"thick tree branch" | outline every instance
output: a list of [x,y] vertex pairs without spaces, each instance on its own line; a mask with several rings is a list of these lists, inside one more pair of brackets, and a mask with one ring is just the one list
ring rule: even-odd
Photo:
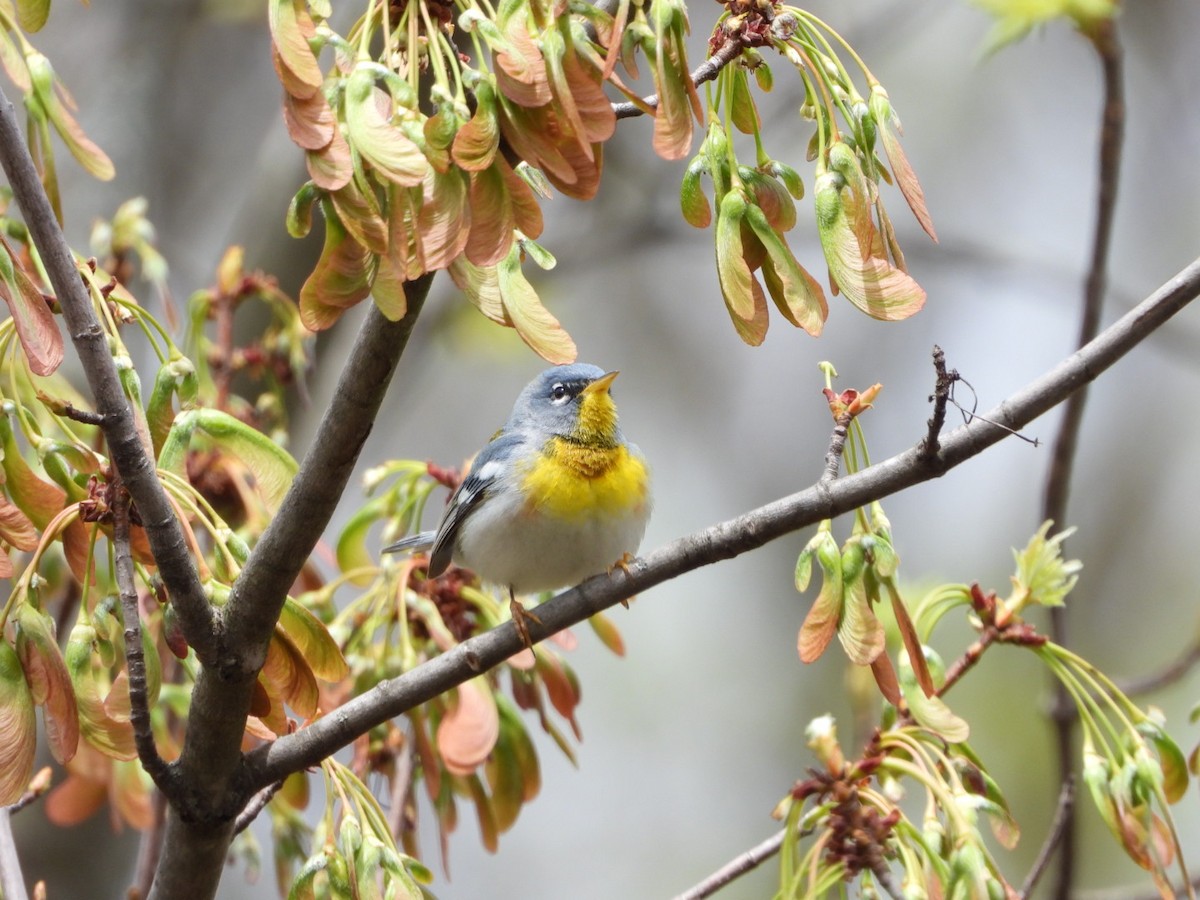
[[[1082,347],[1098,333],[1107,281],[1107,267],[1116,206],[1124,132],[1125,112],[1122,53],[1114,19],[1101,21],[1088,35],[1101,62],[1104,86],[1097,181],[1097,208],[1090,263],[1084,289],[1078,346]],[[1053,520],[1060,528],[1065,527],[1072,474],[1087,395],[1086,387],[1067,399],[1053,448],[1040,521]],[[1071,894],[1075,872],[1076,840],[1073,811],[1069,806],[1065,813],[1055,897],[1066,900]],[[1055,717],[1059,780],[1065,784],[1073,775],[1075,759],[1072,718],[1060,715]],[[1068,641],[1066,608],[1051,608],[1051,635],[1056,642],[1066,646]],[[1060,684],[1055,687],[1057,711],[1068,707],[1065,688]]]
[[142,445],[105,335],[27,149],[11,103],[0,90],[0,161],[55,293],[93,394],[111,457],[138,508],[159,570],[186,638],[203,663],[214,658],[217,639],[213,611],[201,587],[183,532],[157,476],[156,466]]
[[[679,539],[635,562],[629,570],[592,578],[537,608],[543,624],[529,628],[537,641],[682,573],[753,550],[783,535],[941,475],[978,454],[1057,405],[1099,375],[1200,294],[1200,262],[1199,258],[1094,340],[990,411],[985,422],[979,418],[947,435],[936,458],[924,458],[919,446],[851,475],[818,485],[697,533]],[[381,722],[398,715],[503,662],[523,647],[514,627],[510,623],[470,639],[400,677],[379,684],[301,731],[247,753],[241,799],[290,773],[315,764]]]
[[226,633],[224,649],[228,656],[221,665],[236,665],[242,675],[257,673],[265,657],[267,645],[287,594],[341,499],[361,449],[370,432],[387,389],[432,282],[431,272],[405,285],[409,312],[398,322],[389,321],[372,303],[328,408],[319,425],[310,448],[278,512],[254,548],[234,585],[223,614]]
[[371,303],[316,436],[278,512],[251,553],[223,610],[224,637],[220,660],[202,669],[193,688],[186,739],[178,764],[178,780],[189,791],[169,812],[163,852],[151,897],[159,900],[184,896],[201,899],[214,896],[237,815],[252,795],[270,782],[244,792],[238,780],[241,758],[240,748],[254,684],[286,596],[335,509],[378,412],[383,397],[426,297],[433,275],[427,275],[407,285],[408,313],[398,322],[390,321]]

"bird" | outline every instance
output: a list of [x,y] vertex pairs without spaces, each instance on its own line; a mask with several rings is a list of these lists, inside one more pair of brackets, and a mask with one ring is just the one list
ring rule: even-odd
[[640,546],[652,508],[650,472],[640,448],[624,439],[610,388],[618,374],[584,362],[550,367],[531,381],[518,395],[508,420],[474,458],[465,477],[453,493],[436,530],[414,534],[383,548],[383,553],[428,550],[428,578],[440,577],[452,563],[472,571],[482,580],[508,590],[511,615],[524,646],[531,647],[528,621],[542,622],[521,604],[516,596],[575,585],[590,576],[628,566]]

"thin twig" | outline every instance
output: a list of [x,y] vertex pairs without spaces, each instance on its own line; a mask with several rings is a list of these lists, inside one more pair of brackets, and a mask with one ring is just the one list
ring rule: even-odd
[[[609,576],[596,576],[538,607],[542,624],[529,627],[532,638],[539,641],[627,598],[687,572],[755,549],[785,534],[857,508],[943,474],[1008,436],[1007,428],[1020,427],[1049,410],[1109,368],[1200,293],[1200,262],[1199,258],[1087,345],[1012,395],[988,415],[1000,425],[974,422],[945,435],[936,467],[922,462],[916,447],[860,471],[786,497],[738,517],[676,540]],[[378,724],[403,713],[501,663],[523,648],[514,626],[510,622],[461,643],[445,653],[344,703],[334,714],[247,753],[241,788],[252,792],[277,779],[317,763]]]
[[406,823],[406,808],[412,784],[412,777],[414,765],[415,740],[405,740],[399,751],[393,756],[393,772],[391,781],[390,804],[387,812],[386,821],[390,832],[395,840],[399,841]]
[[0,90],[0,162],[55,293],[93,395],[110,454],[140,512],[151,548],[187,640],[205,665],[215,658],[217,645],[212,608],[202,588],[184,534],[136,428],[130,406],[124,394],[109,344],[46,194],[8,98]]
[[170,767],[159,754],[155,745],[149,708],[146,665],[140,623],[140,610],[130,543],[130,498],[123,485],[118,484],[115,494],[116,500],[112,507],[113,523],[113,542],[116,576],[124,623],[124,639],[130,701],[130,721],[139,758],[144,769],[158,787],[170,798],[175,793]]
[[[692,72],[691,77],[694,84],[698,85],[713,79],[727,65],[739,57],[746,46],[741,39],[730,36],[718,51],[713,54]],[[617,119],[637,117],[644,114],[644,110],[632,101],[611,104]],[[642,102],[653,109],[658,106],[658,94],[651,94],[643,98]]]
[[[30,781],[25,791],[18,800],[6,808],[10,816],[19,812],[33,803],[48,791],[52,782],[52,769],[48,766],[38,771]],[[3,897],[2,891],[0,897]]]
[[253,796],[235,820],[233,834],[237,835],[246,829],[261,813],[282,787],[285,781],[280,780],[264,788]]
[[1024,899],[1030,896],[1047,867],[1064,835],[1071,816],[1074,801],[1075,783],[1072,775],[1064,782],[1060,791],[1054,817],[1048,834],[1040,849],[1037,857],[1021,888],[1019,896]]
[[127,900],[141,900],[149,895],[162,847],[167,806],[167,800],[161,791],[153,790],[151,804],[152,818],[150,828],[143,832],[140,839],[135,871],[134,883],[129,892]]
[[105,418],[103,414],[87,410],[81,409],[68,402],[63,407],[61,411],[64,416],[73,420],[86,424],[96,426],[103,426],[105,422]]
[[[1097,205],[1090,264],[1084,287],[1078,346],[1085,346],[1098,333],[1107,281],[1107,266],[1116,207],[1124,133],[1125,113],[1122,52],[1114,19],[1107,19],[1095,26],[1088,35],[1101,62],[1104,87],[1097,182]],[[1072,474],[1087,395],[1086,387],[1068,398],[1053,447],[1040,521],[1053,520],[1060,528],[1065,527]],[[1055,896],[1061,900],[1069,900],[1074,880],[1076,861],[1076,841],[1072,810],[1068,809],[1064,826]],[[1059,777],[1063,784],[1073,774],[1075,757],[1072,722],[1069,717],[1057,716],[1055,722]],[[1064,606],[1050,610],[1051,633],[1056,643],[1068,645],[1067,616]],[[1062,711],[1067,706],[1064,687],[1057,683],[1055,708]]]
[[927,423],[927,434],[920,446],[922,460],[932,461],[940,450],[939,436],[945,423],[946,409],[953,385],[959,378],[957,370],[947,371],[944,352],[940,346],[934,345],[932,353],[935,371],[935,391],[929,397],[929,401],[934,403],[934,411]]
[[840,462],[842,458],[848,434],[848,426],[854,417],[848,410],[838,414],[825,457],[825,466],[819,482],[823,484],[831,482],[838,477]]
[[731,882],[753,870],[779,852],[786,835],[786,829],[781,830],[758,845],[742,853],[695,885],[675,897],[674,900],[703,900]]
[[1150,693],[1175,683],[1191,672],[1200,660],[1200,640],[1195,640],[1182,652],[1178,658],[1157,672],[1119,684],[1122,691],[1131,696]]

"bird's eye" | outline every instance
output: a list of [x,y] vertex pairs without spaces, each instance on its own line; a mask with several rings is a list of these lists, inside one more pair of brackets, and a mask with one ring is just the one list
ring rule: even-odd
[[551,400],[555,405],[560,405],[569,399],[570,394],[565,384],[561,383],[557,383],[552,386],[550,394]]

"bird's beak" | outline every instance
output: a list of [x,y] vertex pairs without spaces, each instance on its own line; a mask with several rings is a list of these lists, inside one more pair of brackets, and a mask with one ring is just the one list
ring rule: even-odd
[[603,375],[586,386],[581,393],[585,395],[599,393],[607,393],[612,383],[620,372],[614,370]]

